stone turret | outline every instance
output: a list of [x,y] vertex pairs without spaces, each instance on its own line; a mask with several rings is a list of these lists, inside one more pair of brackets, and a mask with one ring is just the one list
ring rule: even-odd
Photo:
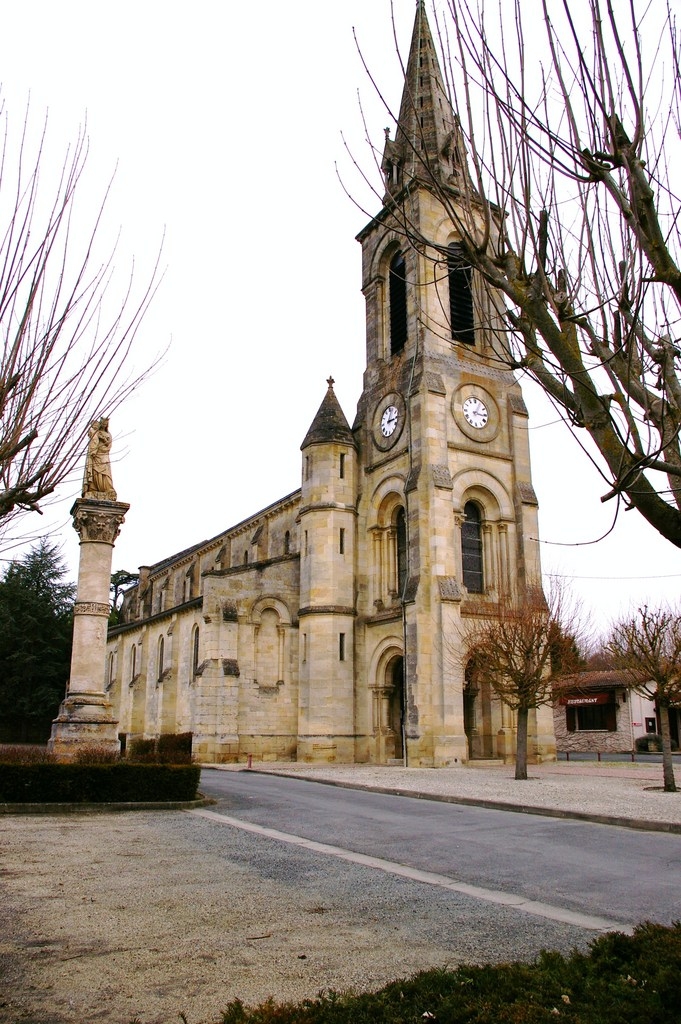
[[300,669],[298,759],[308,761],[354,761],[353,681],[354,675],[354,626],[355,608],[354,577],[356,542],[357,451],[354,437],[333,390],[333,379],[329,378],[327,392],[301,447],[303,458],[302,500],[299,518],[301,559],[300,619]]

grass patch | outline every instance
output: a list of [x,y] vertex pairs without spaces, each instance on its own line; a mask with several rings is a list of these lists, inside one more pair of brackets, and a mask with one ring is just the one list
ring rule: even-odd
[[454,971],[434,970],[421,973],[408,980],[393,982],[375,993],[355,994],[330,992],[298,1004],[278,1004],[272,1001],[247,1009],[238,999],[229,1004],[218,1024],[554,1024],[559,1021],[574,1024],[677,1024],[679,1017],[679,980],[681,976],[681,924],[669,928],[649,923],[639,926],[632,937],[613,932],[595,939],[587,953],[575,951],[567,957],[555,952],[543,952],[534,963],[511,963],[492,966],[463,966]]

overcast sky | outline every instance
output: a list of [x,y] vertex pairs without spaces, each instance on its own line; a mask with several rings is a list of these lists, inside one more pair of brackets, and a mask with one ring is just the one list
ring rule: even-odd
[[[196,0],[191,5],[165,0],[126,0],[105,8],[88,0],[35,0],[6,6],[0,38],[0,80],[11,129],[19,132],[30,93],[31,117],[39,124],[48,110],[51,152],[60,153],[86,120],[91,153],[80,201],[94,211],[112,173],[116,173],[105,225],[113,243],[121,230],[117,262],[124,278],[133,255],[140,280],[149,274],[162,238],[164,279],[138,339],[138,368],[170,345],[162,366],[114,418],[114,482],[120,499],[132,505],[114,552],[114,568],[135,569],[220,532],[300,486],[300,444],[334,374],[337,395],[350,422],[361,390],[365,351],[360,249],[354,237],[368,219],[346,195],[342,183],[371,212],[380,209],[354,168],[348,149],[380,190],[361,118],[379,148],[389,119],[362,68],[353,36],[353,26],[376,80],[395,109],[400,104],[401,72],[393,41],[389,0],[347,0],[342,4],[256,0],[241,4]],[[644,600],[675,599],[681,578],[681,553],[664,541],[633,512],[620,512],[611,533],[616,507],[598,500],[608,489],[551,408],[526,387],[544,570],[565,575],[599,624]],[[78,547],[67,511],[81,489],[78,478],[32,529],[54,532],[76,577]],[[414,14],[414,0],[395,0],[397,39],[406,58]],[[41,170],[45,188],[59,161]]]

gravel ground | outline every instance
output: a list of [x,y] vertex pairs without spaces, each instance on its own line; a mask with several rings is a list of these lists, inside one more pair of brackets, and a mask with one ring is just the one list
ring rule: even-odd
[[[182,1011],[190,1024],[216,1022],[229,1000],[237,997],[252,1005],[268,997],[297,1001],[326,989],[373,988],[426,967],[533,957],[542,948],[586,947],[594,934],[524,914],[247,834],[183,812],[138,812],[129,814],[0,815],[2,927],[0,935],[0,1021],[51,1024],[102,1022],[128,1024],[136,1015],[143,1024],[177,1022]],[[648,791],[660,778],[652,768],[598,769],[605,774],[536,770],[542,782],[514,783],[508,769],[419,770],[359,768],[326,769],[273,765],[274,770],[362,785],[518,802],[518,786],[522,786],[523,802],[569,803],[580,811],[586,806],[652,816],[649,820],[681,821],[681,796]]]

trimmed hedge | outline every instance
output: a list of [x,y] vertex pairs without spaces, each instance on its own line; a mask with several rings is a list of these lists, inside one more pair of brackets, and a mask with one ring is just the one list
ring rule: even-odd
[[196,765],[141,764],[123,762],[97,765],[49,763],[22,764],[0,763],[0,803],[73,803],[186,801],[196,799],[201,767]]

